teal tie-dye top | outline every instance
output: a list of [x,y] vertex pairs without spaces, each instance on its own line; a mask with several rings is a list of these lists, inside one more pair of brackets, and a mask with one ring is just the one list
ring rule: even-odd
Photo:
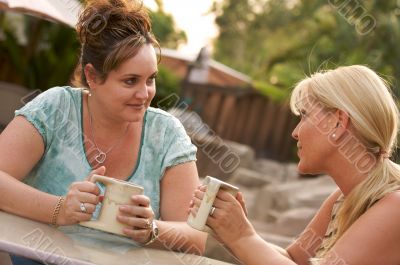
[[[45,150],[42,158],[25,179],[24,182],[31,186],[48,193],[61,196],[66,194],[72,182],[85,180],[92,169],[85,155],[82,131],[82,90],[69,87],[55,87],[44,92],[22,108],[16,111],[16,115],[22,115],[33,124],[42,137],[45,144]],[[155,218],[159,218],[160,192],[160,183],[165,171],[169,167],[183,163],[196,160],[196,148],[192,143],[179,120],[163,110],[149,107],[144,118],[144,125],[138,159],[136,167],[127,181],[140,185],[144,187],[144,194],[150,198],[152,208],[155,214]]]

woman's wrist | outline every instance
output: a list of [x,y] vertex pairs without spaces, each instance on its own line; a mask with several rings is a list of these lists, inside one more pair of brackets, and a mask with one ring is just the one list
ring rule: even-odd
[[53,210],[52,216],[51,219],[51,225],[55,226],[59,225],[59,218],[62,206],[65,199],[63,196],[59,196],[56,204]]
[[143,246],[146,246],[151,244],[157,240],[158,238],[159,233],[159,229],[157,225],[155,220],[153,220],[150,229],[151,231],[148,239],[144,244],[143,242]]
[[225,242],[225,245],[234,253],[236,253],[239,252],[245,245],[245,249],[247,249],[246,246],[250,245],[251,243],[259,238],[258,234],[254,231],[254,230],[240,237],[235,240],[229,241],[230,242]]

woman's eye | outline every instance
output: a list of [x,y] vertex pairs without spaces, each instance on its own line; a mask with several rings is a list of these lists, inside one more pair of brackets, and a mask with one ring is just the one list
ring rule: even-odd
[[151,85],[154,84],[155,80],[156,80],[156,76],[154,76],[150,77],[147,81],[147,85]]
[[128,85],[134,85],[137,81],[137,79],[135,78],[131,78],[124,81],[124,83]]
[[302,110],[301,112],[300,110],[300,114],[301,118],[303,118],[307,117],[307,115],[306,111]]

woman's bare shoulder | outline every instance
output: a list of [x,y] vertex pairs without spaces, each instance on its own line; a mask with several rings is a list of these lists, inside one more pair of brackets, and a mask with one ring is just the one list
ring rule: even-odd
[[[331,252],[344,259],[351,264],[400,264],[400,253],[397,248],[400,244],[400,226],[397,224],[400,219],[400,190],[386,194],[383,198],[378,201],[360,217],[353,224],[338,241]],[[357,251],[354,251],[354,245],[357,245]]]

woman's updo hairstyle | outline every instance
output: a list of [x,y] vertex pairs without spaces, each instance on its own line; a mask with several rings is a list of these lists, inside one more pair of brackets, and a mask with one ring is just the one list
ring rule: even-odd
[[79,62],[75,70],[73,80],[73,84],[78,87],[89,88],[83,69],[88,63],[92,64],[96,70],[96,74],[104,83],[109,72],[117,68],[126,60],[135,56],[141,47],[146,44],[150,44],[159,49],[161,49],[157,41],[151,32],[151,22],[147,10],[141,1],[131,0],[88,0],[85,4],[84,9],[79,18],[76,29],[81,45],[81,52]]

